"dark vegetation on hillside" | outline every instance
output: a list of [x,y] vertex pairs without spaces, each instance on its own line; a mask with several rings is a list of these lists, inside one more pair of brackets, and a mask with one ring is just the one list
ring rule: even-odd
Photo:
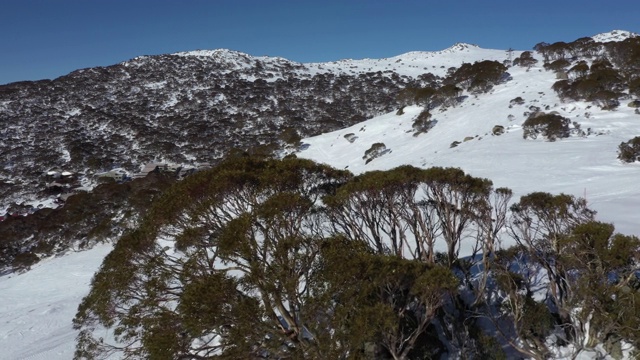
[[[188,57],[168,55],[139,58],[118,65],[80,70],[54,80],[16,83],[0,86],[0,123],[2,127],[0,139],[0,206],[33,198],[44,198],[57,194],[46,185],[52,181],[45,176],[50,169],[71,171],[78,178],[92,178],[97,173],[119,166],[135,173],[143,164],[161,159],[180,164],[215,164],[229,153],[271,154],[285,147],[298,147],[300,138],[345,127],[399,107],[396,95],[405,87],[419,87],[436,81],[434,76],[416,80],[390,73],[374,72],[357,75],[318,74],[314,76],[296,73],[303,65],[275,59],[268,63],[231,52],[228,59]],[[70,198],[64,209],[53,210],[41,209],[24,219],[20,214],[37,210],[12,204],[6,221],[0,222],[0,253],[0,270],[12,265],[23,268],[43,257],[62,252],[78,243],[91,244],[131,227],[146,209],[151,200],[143,206],[133,206],[137,184],[114,184],[100,187],[90,194],[80,192]]]
[[[614,233],[614,226],[596,221],[585,200],[562,194],[532,193],[509,206],[511,191],[453,168],[420,169],[409,166],[358,175],[292,157],[283,160],[237,157],[173,185],[152,207],[136,230],[122,237],[93,280],[91,291],[81,304],[74,324],[80,330],[76,358],[97,358],[114,350],[133,358],[172,359],[416,359],[448,357],[507,359],[519,355],[543,360],[551,355],[549,346],[573,344],[578,350],[601,344],[616,358],[620,353],[622,340],[639,347],[640,305],[640,239]],[[507,249],[499,248],[499,234],[505,234],[518,245]],[[115,335],[116,342],[96,337],[104,335],[103,326]],[[461,248],[472,249],[475,256],[460,258]]]
[[139,58],[117,65],[80,70],[54,80],[14,83],[0,86],[0,123],[2,127],[0,146],[0,204],[7,205],[22,198],[42,195],[44,175],[48,170],[58,168],[88,177],[97,172],[120,166],[131,172],[138,170],[142,164],[161,159],[179,164],[217,163],[230,149],[246,150],[260,148],[262,152],[271,153],[284,145],[278,134],[288,128],[305,137],[345,127],[397,108],[396,94],[403,88],[424,86],[430,82],[399,75],[391,71],[347,75],[328,73],[312,75],[302,72],[303,65],[277,59],[267,62],[230,52],[225,59],[165,55]]
[[100,185],[91,192],[80,192],[70,197],[63,206],[57,209],[42,208],[28,216],[11,216],[0,223],[0,268],[11,268],[18,270],[27,268],[43,258],[72,249],[81,250],[92,246],[97,242],[116,239],[126,230],[136,225],[139,217],[144,215],[149,207],[157,197],[175,181],[174,177],[163,173],[155,172],[146,177],[122,184],[110,183]]
[[553,89],[557,92],[561,99],[591,101],[602,108],[612,110],[619,106],[621,99],[627,99],[631,96],[640,96],[640,38],[636,37],[619,42],[598,43],[589,38],[582,38],[570,43],[559,42],[552,44],[542,43],[535,45],[535,50],[542,54],[545,60],[544,69],[555,71],[560,79],[553,85]]
[[630,163],[638,161],[640,162],[640,135],[633,138],[626,142],[622,142],[619,146],[618,151],[618,158],[624,162]]
[[[427,73],[414,80],[389,71],[352,75],[299,75],[304,66],[282,60],[265,62],[239,54],[222,59],[172,56],[143,57],[111,67],[80,70],[52,81],[28,82],[0,86],[1,160],[0,197],[5,202],[46,192],[44,173],[50,169],[62,169],[86,176],[118,166],[131,170],[158,158],[180,163],[208,163],[221,165],[178,181],[172,175],[157,173],[130,182],[102,184],[89,193],[77,193],[57,210],[41,209],[28,216],[13,216],[0,222],[0,269],[25,269],[43,257],[92,246],[97,241],[118,239],[113,252],[106,258],[78,312],[74,325],[80,330],[76,358],[96,358],[117,350],[133,358],[170,359],[299,359],[416,359],[448,357],[505,359],[517,356],[547,359],[553,346],[574,345],[576,352],[602,343],[609,355],[619,359],[623,341],[637,348],[640,313],[639,239],[615,233],[612,225],[598,222],[584,200],[563,194],[531,193],[510,206],[511,191],[452,168],[419,169],[408,166],[358,175],[292,157],[279,161],[266,158],[284,147],[298,149],[302,137],[346,127],[372,116],[417,103],[425,109],[412,123],[415,136],[429,131],[437,122],[435,109],[456,106],[469,94],[490,93],[494,86],[509,80],[508,63],[481,61],[450,68],[444,79]],[[571,43],[539,44],[534,49],[544,56],[544,69],[558,73],[553,89],[564,100],[590,101],[604,109],[615,110],[622,100],[640,97],[640,39],[601,44],[584,37]],[[551,141],[566,137],[580,128],[560,115],[531,109],[523,126],[525,139],[541,137]],[[640,160],[638,137],[619,144],[619,158],[627,163]],[[524,52],[511,63],[528,69],[538,66],[532,52]],[[365,154],[365,162],[389,151],[383,143],[374,143]],[[499,236],[506,236],[518,245],[507,249],[499,248]],[[104,327],[111,331],[118,343],[101,338]],[[460,249],[471,249],[475,256],[460,258]],[[355,141],[355,134],[346,134],[345,141]],[[519,96],[510,106],[525,104]]]

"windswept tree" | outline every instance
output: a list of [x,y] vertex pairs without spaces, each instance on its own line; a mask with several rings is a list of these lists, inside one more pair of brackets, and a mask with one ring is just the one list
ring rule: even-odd
[[506,66],[497,61],[483,60],[485,61],[476,62],[472,64],[464,63],[444,81],[448,84],[454,84],[470,91],[479,93],[489,91],[493,86],[498,84],[507,80]]
[[[128,357],[169,358],[203,358],[221,355],[248,358],[262,353],[285,354],[295,350],[302,354],[313,353],[316,346],[314,336],[304,324],[313,322],[318,314],[306,306],[311,291],[306,285],[315,261],[322,232],[319,226],[321,213],[314,210],[318,200],[350,177],[349,173],[305,160],[289,159],[281,161],[250,158],[231,159],[213,170],[197,174],[176,185],[157,205],[137,230],[121,239],[94,278],[90,294],[83,300],[74,323],[80,329],[76,357],[98,358],[116,352]],[[93,335],[96,328],[110,328],[109,339],[101,340]]]
[[599,344],[624,340],[636,347],[640,346],[640,298],[640,280],[638,276],[640,269],[640,239],[634,236],[614,234],[614,225],[593,221],[577,225],[570,235],[559,239],[560,252],[558,260],[570,275],[566,277],[568,291],[567,306],[575,311],[571,311],[573,343],[579,348],[593,348]]
[[529,69],[538,62],[538,60],[534,58],[531,52],[529,51],[524,51],[521,55],[513,60],[513,65],[524,67],[525,67]]
[[337,237],[327,241],[322,247],[321,266],[316,280],[327,286],[323,296],[330,298],[332,317],[326,319],[334,330],[331,341],[324,341],[339,349],[352,348],[351,353],[341,357],[334,351],[327,352],[323,358],[367,359],[378,358],[409,359],[426,356],[441,357],[446,348],[434,333],[432,322],[451,295],[456,294],[458,281],[450,270],[440,265],[422,263],[389,255],[376,254],[365,243]]
[[[522,197],[519,202],[511,206],[512,217],[508,228],[511,235],[519,245],[526,249],[528,256],[545,269],[549,287],[548,292],[562,324],[571,325],[570,307],[568,303],[571,290],[568,283],[568,271],[559,260],[563,250],[562,240],[573,232],[576,227],[594,219],[595,212],[587,207],[586,200],[563,194],[557,195],[541,192],[536,192]],[[572,331],[566,330],[569,335]]]
[[[495,229],[487,222],[494,221],[496,216],[504,218],[506,211],[505,201],[510,195],[510,191],[504,188],[495,199],[499,204],[492,204],[493,187],[490,180],[473,177],[456,168],[433,168],[422,170],[407,165],[388,171],[374,171],[357,176],[337,190],[336,194],[325,199],[329,207],[329,214],[334,231],[355,239],[363,239],[378,253],[389,253],[399,256],[408,256],[431,263],[435,262],[435,253],[440,250],[446,254],[446,261],[450,266],[457,262],[461,247],[465,246],[466,250],[481,251],[483,241],[495,237]],[[493,224],[500,230],[504,221]]]
[[640,136],[637,136],[627,141],[619,144],[618,149],[618,159],[624,162],[628,163],[632,163],[640,160]]

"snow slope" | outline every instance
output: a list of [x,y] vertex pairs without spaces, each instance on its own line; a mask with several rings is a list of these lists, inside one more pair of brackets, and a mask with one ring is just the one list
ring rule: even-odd
[[[492,179],[496,187],[508,187],[514,190],[514,198],[536,191],[571,194],[588,198],[589,206],[598,211],[598,220],[614,223],[618,232],[640,235],[640,216],[637,211],[640,200],[640,164],[624,164],[617,160],[617,148],[620,143],[640,134],[640,115],[634,114],[625,100],[616,111],[604,111],[586,102],[563,104],[550,88],[556,80],[554,74],[537,67],[528,70],[520,67],[513,67],[508,70],[513,79],[496,87],[490,94],[470,95],[461,104],[443,111],[436,109],[431,112],[438,123],[427,133],[414,137],[411,131],[413,119],[423,110],[418,107],[404,108],[404,115],[386,114],[348,128],[302,140],[307,146],[297,155],[358,173],[372,170],[389,169],[405,163],[419,167],[459,167],[474,176]],[[595,134],[584,137],[573,137],[552,142],[523,139],[521,126],[525,119],[524,113],[531,105],[557,112],[579,123],[585,132],[590,127]],[[367,149],[377,142],[383,142],[391,152],[366,164],[362,157]],[[500,136],[491,135],[494,125],[503,125],[507,132]],[[526,103],[509,108],[510,100],[519,95]],[[352,144],[343,137],[351,132],[358,137]],[[462,142],[458,147],[450,148],[453,141]],[[515,118],[510,122],[509,115]]]
[[[336,61],[323,63],[299,63],[278,57],[260,56],[253,56],[241,52],[224,49],[208,50],[201,50],[175,53],[171,55],[182,57],[195,57],[202,61],[212,61],[220,64],[224,64],[229,71],[251,68],[257,62],[274,75],[269,81],[274,81],[283,75],[278,72],[284,67],[289,67],[295,69],[295,73],[300,76],[307,76],[325,73],[357,75],[372,72],[394,72],[398,74],[415,78],[425,73],[431,73],[438,76],[445,76],[449,67],[458,67],[464,62],[473,62],[479,60],[503,60],[507,58],[507,50],[498,50],[484,49],[472,44],[458,43],[446,49],[439,51],[415,51],[388,58],[376,59],[344,59]],[[142,60],[148,57],[139,57],[123,64],[129,65],[137,60]],[[511,55],[514,58],[520,55],[521,51],[513,51]]]
[[[540,65],[529,70],[518,67],[510,67],[511,80],[494,88],[491,94],[470,95],[458,106],[442,111],[431,111],[438,122],[428,133],[413,137],[412,122],[422,109],[418,107],[406,107],[403,115],[385,114],[348,128],[302,140],[309,146],[297,155],[358,173],[376,169],[389,169],[402,164],[409,164],[420,167],[443,166],[460,167],[470,174],[491,179],[496,187],[508,187],[514,190],[515,198],[533,191],[562,192],[586,197],[591,207],[599,211],[599,220],[613,222],[619,232],[640,235],[640,216],[637,211],[640,200],[640,164],[622,164],[615,158],[618,144],[640,134],[640,118],[623,102],[617,111],[603,111],[587,103],[562,104],[550,87],[556,80],[554,74],[543,70]],[[101,245],[91,250],[42,261],[27,273],[0,276],[0,359],[70,359],[73,355],[76,333],[70,325],[81,298],[89,291],[90,279],[112,246]],[[449,67],[480,60],[507,60],[510,54],[503,50],[489,50],[466,44],[457,44],[441,52],[413,52],[385,59],[344,60],[321,64],[303,64],[310,73],[331,72],[365,73],[371,71],[394,71],[402,75],[415,76],[428,72],[443,76]],[[581,124],[582,129],[592,128],[594,134],[584,138],[574,137],[553,142],[523,139],[521,126],[530,105],[557,112]],[[367,164],[361,157],[374,142],[383,142],[391,152]],[[239,55],[230,51],[180,53],[180,56],[209,56],[230,57]],[[499,137],[490,134],[495,125],[503,125],[507,132]],[[510,100],[519,95],[526,103],[509,108]],[[352,144],[343,137],[351,132],[358,137]],[[458,147],[450,148],[452,141],[462,142]],[[603,41],[610,38],[604,35],[597,38]],[[521,52],[513,52],[512,57],[518,56]],[[280,64],[289,60],[277,59]]]
[[112,249],[112,245],[100,245],[88,251],[72,253],[65,256],[44,260],[36,265],[29,272],[0,277],[0,359],[13,360],[37,360],[72,359],[77,332],[72,329],[71,321],[75,315],[79,302],[88,293],[90,280],[104,258]]

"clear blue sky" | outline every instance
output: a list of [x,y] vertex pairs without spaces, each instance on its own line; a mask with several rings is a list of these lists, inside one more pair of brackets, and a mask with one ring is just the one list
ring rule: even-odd
[[202,49],[226,48],[256,55],[280,56],[300,62],[330,61],[346,58],[381,58],[416,50],[441,50],[457,42],[473,43],[485,48],[526,50],[540,42],[571,41],[581,37],[617,29],[640,32],[640,7],[637,0],[525,1],[483,0],[439,1],[415,0],[285,0],[4,0],[0,0],[0,84],[16,81],[58,77],[80,68],[111,65],[138,56]]

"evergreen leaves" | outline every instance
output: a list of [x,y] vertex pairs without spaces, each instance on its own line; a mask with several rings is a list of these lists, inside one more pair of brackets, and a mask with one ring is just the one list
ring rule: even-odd
[[[137,229],[123,236],[93,279],[92,288],[79,307],[73,326],[80,330],[75,358],[101,358],[117,353],[127,358],[275,359],[406,359],[460,355],[503,357],[500,343],[521,354],[538,358],[549,356],[548,337],[563,328],[563,341],[585,345],[585,338],[601,342],[613,335],[637,345],[638,291],[637,269],[640,240],[614,233],[613,225],[598,223],[584,200],[563,194],[531,193],[508,208],[511,191],[505,188],[494,189],[490,180],[472,177],[456,168],[420,169],[408,166],[354,176],[348,172],[296,158],[277,160],[237,155],[209,171],[198,173],[173,186],[158,200]],[[499,250],[499,236],[505,229],[520,245],[514,249]],[[459,258],[460,247],[473,248],[474,257]],[[489,329],[501,335],[495,343],[487,339]],[[545,287],[549,303],[538,300]],[[542,288],[537,274],[548,276]]]

